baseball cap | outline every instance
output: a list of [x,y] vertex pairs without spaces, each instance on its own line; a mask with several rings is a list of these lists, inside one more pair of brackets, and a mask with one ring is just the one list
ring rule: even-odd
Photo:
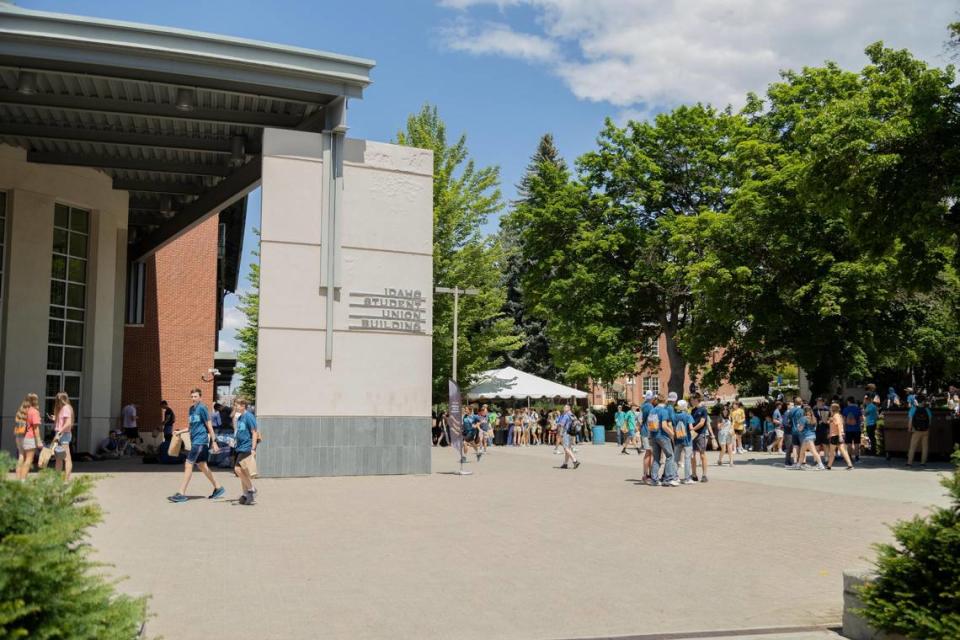
[[668,394],[667,401],[670,402],[675,402],[678,400],[678,396],[676,392],[671,392]]
[[653,391],[649,390],[644,393],[644,396],[645,400],[650,400],[654,397]]
[[682,399],[678,401],[677,406],[678,409],[682,410],[687,408],[687,401]]

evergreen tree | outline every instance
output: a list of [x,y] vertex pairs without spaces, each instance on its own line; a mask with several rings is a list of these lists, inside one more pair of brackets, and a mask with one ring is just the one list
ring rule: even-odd
[[[503,264],[503,249],[498,239],[484,236],[481,230],[489,216],[499,212],[503,206],[499,184],[499,167],[478,167],[469,155],[464,134],[451,144],[447,139],[446,127],[435,107],[426,104],[419,112],[408,117],[406,131],[397,132],[397,144],[432,150],[434,167],[433,189],[434,217],[433,283],[440,286],[480,289],[478,296],[461,296],[459,309],[458,364],[457,380],[466,385],[478,372],[498,366],[503,360],[502,354],[516,348],[519,343],[512,320],[502,312],[507,295],[501,279]],[[451,376],[453,299],[451,295],[435,294],[433,308],[433,396],[436,401],[446,401],[447,381]]]
[[257,352],[258,346],[260,269],[259,260],[259,230],[254,229],[257,240],[257,247],[252,251],[255,261],[251,262],[247,278],[250,288],[239,296],[240,302],[237,309],[246,315],[247,321],[246,325],[237,331],[236,336],[240,346],[237,355],[237,373],[243,377],[239,387],[239,393],[245,397],[251,402],[255,402],[256,396]]

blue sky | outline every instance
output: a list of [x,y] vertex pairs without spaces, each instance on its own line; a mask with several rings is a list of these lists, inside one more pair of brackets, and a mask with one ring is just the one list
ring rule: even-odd
[[[509,200],[541,134],[551,131],[562,154],[570,160],[590,149],[605,117],[640,119],[684,102],[737,103],[748,90],[760,91],[777,77],[778,69],[815,65],[829,58],[854,69],[864,65],[863,47],[880,38],[892,46],[906,47],[938,66],[948,63],[943,48],[946,24],[958,18],[956,0],[796,0],[777,2],[766,0],[355,0],[337,2],[298,0],[165,0],[157,3],[122,0],[16,0],[22,7],[198,30],[318,49],[375,59],[374,82],[361,101],[352,101],[348,115],[351,136],[389,142],[411,113],[427,102],[438,106],[451,134],[467,133],[470,151],[481,165],[500,165],[504,194]],[[227,326],[221,337],[224,348],[233,346],[233,329],[241,320],[228,297]],[[250,199],[246,251],[252,246],[249,229],[259,224],[259,193]]]

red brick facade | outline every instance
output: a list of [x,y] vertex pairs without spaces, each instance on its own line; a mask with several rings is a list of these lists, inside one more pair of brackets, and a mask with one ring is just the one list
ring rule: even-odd
[[[671,369],[666,353],[666,336],[661,334],[658,340],[658,350],[656,354],[660,356],[660,366],[658,370],[652,371],[647,370],[637,375],[617,378],[611,386],[598,384],[594,381],[590,384],[589,395],[590,404],[595,406],[606,405],[611,402],[622,401],[629,404],[642,404],[645,389],[649,388],[660,393],[665,396],[668,391],[668,385],[671,373]],[[737,388],[729,383],[725,383],[714,391],[714,395],[723,399],[731,399],[738,395]],[[689,370],[685,373],[683,386],[684,396],[688,393],[690,381]],[[722,352],[718,352],[716,357],[720,356]]]
[[191,388],[202,388],[204,402],[211,407],[214,400],[214,382],[202,382],[200,377],[210,378],[208,371],[213,365],[216,340],[218,216],[213,216],[146,260],[143,324],[125,326],[122,398],[124,405],[131,401],[138,406],[140,430],[150,431],[161,424],[160,400],[166,399],[177,416],[177,428],[186,427]]

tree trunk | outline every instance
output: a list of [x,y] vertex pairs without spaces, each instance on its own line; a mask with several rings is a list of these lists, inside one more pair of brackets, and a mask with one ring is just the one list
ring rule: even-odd
[[682,398],[685,392],[684,383],[687,364],[676,343],[676,330],[670,323],[666,323],[665,328],[667,360],[670,367],[670,376],[668,382],[668,391],[677,393],[678,397]]

